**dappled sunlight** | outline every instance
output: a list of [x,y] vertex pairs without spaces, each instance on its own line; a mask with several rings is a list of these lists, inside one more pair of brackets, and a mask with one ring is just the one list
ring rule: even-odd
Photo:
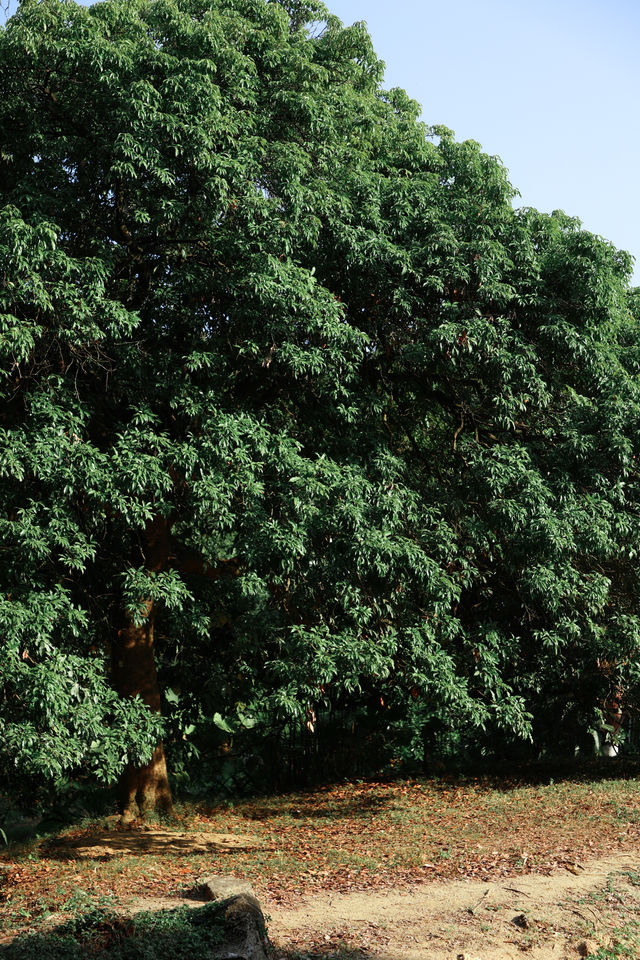
[[134,855],[188,856],[194,854],[234,852],[259,848],[265,846],[259,839],[243,835],[205,832],[181,833],[166,829],[147,828],[149,829],[115,830],[85,833],[79,836],[65,836],[57,839],[49,845],[46,851],[47,856],[54,859],[100,859],[117,856]]

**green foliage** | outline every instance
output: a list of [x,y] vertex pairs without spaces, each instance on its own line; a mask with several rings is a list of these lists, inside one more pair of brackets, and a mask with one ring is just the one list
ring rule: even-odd
[[[141,700],[118,700],[107,681],[112,638],[125,611],[139,624],[153,602],[159,672],[167,688],[165,729],[184,756],[259,725],[312,724],[313,710],[381,698],[419,751],[421,726],[436,718],[447,727],[553,741],[559,723],[590,724],[597,705],[613,691],[637,685],[638,412],[637,293],[628,289],[630,259],[562,214],[512,209],[515,193],[501,164],[444,128],[427,128],[404,91],[381,89],[382,66],[361,23],[346,28],[320,4],[261,0],[106,0],[87,9],[67,0],[26,0],[0,33],[0,265],[0,529],[0,613],[5,639],[0,649],[0,755],[7,771],[55,780],[79,769],[112,781],[127,760],[148,758],[160,726]],[[162,521],[172,538],[161,564],[150,562],[148,530]]]
[[32,934],[16,938],[4,951],[8,960],[30,960],[35,957],[70,960],[88,956],[107,957],[111,960],[153,960],[160,955],[169,955],[179,960],[208,954],[224,941],[224,919],[218,905],[210,904],[195,910],[185,907],[173,910],[138,914],[126,920],[108,911],[98,909],[74,918],[48,934]]

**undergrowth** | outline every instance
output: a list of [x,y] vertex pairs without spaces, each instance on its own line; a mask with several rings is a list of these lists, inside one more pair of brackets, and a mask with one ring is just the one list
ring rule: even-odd
[[202,907],[196,911],[187,908],[138,914],[128,919],[110,911],[98,910],[74,916],[65,923],[47,932],[20,936],[5,948],[2,960],[81,960],[88,956],[110,960],[156,960],[160,957],[170,957],[174,960],[191,960],[195,957],[207,956],[211,948],[223,942],[223,918],[216,903]]

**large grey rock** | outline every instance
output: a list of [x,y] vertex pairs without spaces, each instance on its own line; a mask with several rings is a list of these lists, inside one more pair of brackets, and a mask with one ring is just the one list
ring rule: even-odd
[[203,911],[202,918],[214,916],[216,924],[222,922],[224,934],[224,943],[211,954],[210,960],[267,960],[267,939],[265,921],[260,905],[253,892],[252,886],[248,882],[233,877],[212,875],[199,878],[192,894],[203,900],[216,901],[213,914]]
[[207,876],[199,878],[193,892],[200,899],[211,901],[222,900],[241,895],[246,895],[254,897],[254,890],[248,882],[233,877]]
[[213,953],[212,960],[267,960],[267,938],[264,918],[258,901],[252,894],[244,893],[220,901],[219,908],[223,915],[224,935],[224,944]]

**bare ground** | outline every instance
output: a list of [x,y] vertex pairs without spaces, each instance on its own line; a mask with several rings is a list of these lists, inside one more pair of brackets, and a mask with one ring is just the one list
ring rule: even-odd
[[[258,889],[266,916],[275,960],[349,957],[376,960],[501,960],[561,960],[596,955],[613,942],[615,928],[631,916],[640,916],[640,887],[628,880],[640,867],[640,856],[626,852],[582,864],[570,864],[547,875],[534,874],[483,881],[452,880],[377,890],[342,893],[330,891],[311,896],[294,905],[282,905]],[[127,906],[133,912],[199,904],[192,899],[142,898]]]
[[50,853],[62,859],[85,860],[101,859],[131,855],[143,855],[218,854],[233,851],[252,850],[262,845],[258,839],[237,834],[227,834],[204,831],[196,833],[154,828],[132,830],[115,830],[84,834],[79,837],[62,837],[50,845]]
[[[625,853],[560,870],[547,876],[533,875],[490,881],[460,881],[437,882],[401,889],[343,894],[329,893],[318,895],[293,908],[267,905],[270,936],[276,947],[275,957],[295,949],[313,951],[323,943],[340,943],[378,960],[449,960],[462,956],[471,960],[514,960],[526,954],[532,960],[552,960],[590,955],[611,942],[611,931],[621,917],[611,915],[611,905],[621,906],[620,884],[634,909],[640,907],[640,890],[625,883],[625,873],[638,870],[640,856]],[[616,878],[617,890],[612,888],[611,879]]]
[[[53,883],[72,881],[92,893],[110,892],[122,913],[200,906],[198,900],[184,894],[201,869],[251,880],[267,917],[274,960],[469,960],[513,960],[525,954],[533,960],[569,960],[580,956],[640,958],[640,846],[636,826],[640,810],[634,794],[625,801],[616,791],[613,824],[604,819],[602,797],[598,804],[598,830],[594,833],[593,816],[574,819],[569,802],[564,815],[544,803],[544,815],[533,822],[532,803],[525,804],[525,815],[518,815],[509,799],[509,817],[498,822],[511,826],[502,841],[491,836],[491,859],[473,860],[477,848],[464,842],[456,880],[435,870],[437,864],[427,862],[421,846],[418,859],[430,876],[385,867],[385,854],[378,851],[377,864],[348,885],[335,882],[352,876],[351,865],[344,876],[321,870],[299,872],[300,866],[317,863],[323,849],[339,840],[342,852],[353,837],[362,839],[368,850],[377,836],[370,833],[377,820],[348,821],[330,832],[314,807],[307,821],[286,819],[261,835],[240,833],[248,818],[220,820],[219,827],[231,826],[232,832],[205,830],[178,831],[131,826],[128,830],[85,830],[41,845],[41,860],[8,863],[4,898],[7,908],[34,916],[34,897],[48,893]],[[407,817],[388,823],[383,842],[391,853],[400,848],[398,838],[407,838],[407,849],[420,842],[422,828],[407,836]],[[277,874],[278,858],[287,829],[300,847],[292,849],[292,863],[298,867],[298,877]],[[560,844],[552,838],[544,849],[546,862],[540,860],[535,842],[545,823],[548,832],[560,823]],[[40,929],[52,928],[66,919],[64,897],[53,907]],[[7,944],[17,933],[35,929],[33,919],[14,923],[0,941]],[[462,829],[447,810],[446,838],[459,838]],[[517,834],[519,850],[534,849],[533,859],[523,852],[516,862],[509,851]],[[325,846],[308,842],[312,826]],[[580,842],[580,828],[595,840]],[[92,887],[94,874],[101,874],[100,886]],[[201,817],[205,826],[219,822]],[[432,843],[433,850],[452,848]]]

